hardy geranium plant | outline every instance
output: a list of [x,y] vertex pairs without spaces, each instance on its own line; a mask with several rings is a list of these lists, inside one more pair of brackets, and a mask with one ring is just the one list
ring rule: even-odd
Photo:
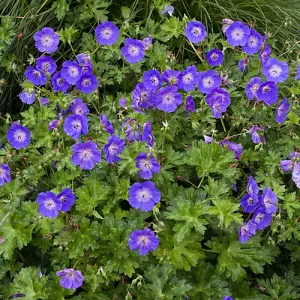
[[[292,263],[299,259],[299,189],[300,184],[299,141],[299,74],[295,76],[297,66],[275,56],[271,51],[273,40],[242,21],[224,20],[223,34],[214,34],[198,20],[181,20],[174,15],[174,8],[168,4],[159,8],[163,23],[136,29],[126,22],[102,21],[92,32],[82,36],[80,53],[75,53],[70,39],[66,39],[66,31],[57,32],[49,26],[40,30],[33,36],[39,53],[25,69],[20,98],[25,108],[21,115],[4,118],[0,164],[1,205],[0,216],[0,248],[2,268],[1,296],[31,299],[120,299],[299,299],[299,287],[284,271],[289,271],[300,277],[299,268]],[[184,61],[177,59],[182,49],[168,41],[181,42],[190,53]],[[70,46],[73,54],[60,56],[59,52]],[[288,286],[286,297],[278,286]]]

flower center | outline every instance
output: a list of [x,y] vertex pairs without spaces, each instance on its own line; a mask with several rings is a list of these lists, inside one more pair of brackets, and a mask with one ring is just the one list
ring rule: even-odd
[[80,153],[81,160],[82,159],[86,159],[86,160],[90,159],[92,155],[91,156],[91,151],[87,149],[86,150],[82,150]]
[[140,189],[142,190],[138,191],[138,195],[137,196],[139,197],[136,197],[140,200],[139,201],[143,202],[147,202],[149,201],[151,197],[151,193],[148,190],[144,189]]
[[86,87],[87,87],[91,85],[91,80],[90,79],[87,79],[83,80],[82,84]]
[[235,40],[241,40],[243,38],[244,34],[243,30],[239,28],[237,28],[233,30],[231,34],[232,38]]
[[139,50],[138,47],[134,46],[130,45],[132,46],[129,46],[129,49],[130,55],[135,56],[137,56],[139,54]]
[[257,38],[253,36],[252,35],[249,39],[248,43],[251,48],[253,48],[257,46],[258,42]]
[[164,101],[168,102],[168,103],[173,101],[174,100],[172,94],[171,93],[167,93],[166,95],[165,93],[164,100]]
[[49,67],[50,69],[50,64],[48,62],[44,62],[46,63],[43,63],[42,68],[43,70],[48,71]]
[[52,39],[51,36],[47,35],[46,35],[42,37],[41,40],[44,45],[48,46],[52,43]]
[[189,73],[183,76],[183,82],[186,84],[190,84],[193,80],[194,78],[192,74],[190,73]]
[[55,209],[56,206],[53,200],[52,199],[48,199],[44,202],[46,203],[44,204],[47,209],[51,210]]
[[271,89],[269,86],[264,86],[262,90],[264,94],[265,93],[269,93]]
[[117,145],[113,144],[109,146],[109,152],[112,154],[116,153],[118,149]]
[[211,58],[214,62],[215,61],[218,59],[218,55],[215,53],[214,52],[211,56]]
[[201,29],[197,27],[194,27],[192,30],[193,35],[198,36],[201,34]]
[[109,39],[112,35],[112,30],[108,28],[104,28],[102,32],[102,37],[106,39]]
[[73,121],[75,122],[72,122],[72,128],[77,131],[80,131],[82,127],[82,126],[81,122],[77,121]]
[[79,73],[77,68],[75,67],[71,67],[73,66],[69,67],[69,74],[73,77],[79,76],[78,75]]
[[149,240],[150,239],[146,236],[142,235],[143,236],[138,237],[138,242],[139,240],[140,244],[144,245],[148,244]]
[[153,85],[157,86],[158,85],[158,81],[157,77],[151,77],[150,80]]
[[41,75],[39,71],[35,71],[34,70],[33,75],[35,78],[39,78]]
[[15,141],[16,140],[19,142],[23,142],[26,138],[26,133],[20,130],[17,130],[14,134]]
[[250,89],[253,95],[256,95],[256,93],[259,87],[259,84],[253,84],[251,88]]
[[66,198],[65,196],[61,196],[60,199],[61,202],[64,203],[65,203],[67,199]]
[[61,78],[58,78],[56,82],[58,86],[62,86],[64,83],[64,79],[60,77]]
[[278,77],[280,76],[282,72],[282,68],[278,65],[272,65],[270,69],[269,70],[269,74],[273,77]]
[[212,87],[214,83],[214,79],[210,76],[209,77],[205,77],[203,80],[203,86],[206,88]]

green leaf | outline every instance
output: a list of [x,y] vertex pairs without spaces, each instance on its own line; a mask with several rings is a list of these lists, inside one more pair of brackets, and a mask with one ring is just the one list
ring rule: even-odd
[[66,13],[69,9],[69,6],[66,0],[56,0],[52,5],[52,9],[54,9],[54,12],[58,20],[62,20],[64,17]]
[[300,204],[299,200],[296,199],[296,194],[294,191],[293,193],[287,194],[285,194],[285,197],[283,202],[283,206],[287,211],[288,216],[291,220],[293,217],[296,210],[300,209]]
[[234,203],[228,199],[213,199],[212,202],[214,206],[209,207],[209,214],[212,215],[216,215],[218,218],[220,223],[219,226],[227,228],[234,222],[238,224],[242,224],[243,222],[242,215],[235,211],[238,211],[240,207],[240,203]]
[[203,140],[197,143],[193,143],[191,148],[186,151],[187,156],[185,160],[186,163],[191,166],[195,166],[199,178],[216,174],[224,177],[232,181],[236,176],[237,172],[236,168],[232,168],[231,165],[235,162],[234,158],[234,154],[226,149],[215,143],[210,144],[206,144]]
[[178,300],[183,299],[187,292],[191,290],[191,286],[185,282],[187,280],[180,280],[175,276],[175,272],[174,267],[173,269],[171,265],[166,264],[162,265],[151,266],[146,270],[145,275],[145,281],[146,283],[144,287],[143,294],[144,295],[143,299],[155,300],[158,299],[164,300],[165,299],[176,299]]
[[192,229],[194,229],[203,236],[206,229],[207,220],[203,216],[207,213],[207,209],[206,205],[200,202],[194,203],[187,201],[177,202],[176,206],[171,206],[166,209],[168,210],[165,214],[167,219],[170,219],[176,221],[176,226],[172,229],[176,232],[175,237],[176,242],[180,243],[182,240],[190,234]]
[[242,244],[237,241],[237,235],[231,236],[226,235],[226,236],[219,239],[213,238],[205,244],[212,249],[212,251],[218,254],[218,258],[217,269],[219,273],[225,273],[225,276],[229,278],[230,277],[234,281],[240,280],[246,277],[247,273],[245,268],[249,268],[256,274],[263,273],[263,267],[266,263],[270,264],[278,253],[278,249],[270,245],[262,246],[259,243],[261,239],[257,237],[253,237],[247,244]]

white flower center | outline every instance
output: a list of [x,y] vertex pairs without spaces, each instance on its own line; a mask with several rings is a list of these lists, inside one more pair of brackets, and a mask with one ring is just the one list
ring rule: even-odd
[[185,75],[184,74],[182,81],[183,79],[183,83],[188,84],[190,84],[193,80],[194,79],[193,74],[189,73]]
[[135,46],[131,45],[130,47],[129,45],[129,52],[131,56],[137,56],[139,53],[139,48]]
[[158,78],[155,76],[154,76],[150,78],[151,83],[155,86],[157,86],[159,82],[158,83]]
[[109,149],[108,149],[111,154],[115,154],[117,152],[118,148],[118,146],[114,144],[113,144],[109,146]]
[[214,80],[212,76],[207,76],[209,77],[205,77],[202,82],[203,82],[203,86],[206,88],[209,88],[213,86],[214,84]]
[[218,54],[214,53],[210,56],[211,60],[216,61],[218,58]]
[[44,205],[47,209],[52,210],[54,210],[56,206],[56,205],[53,200],[49,198],[49,199],[46,200]]
[[21,130],[17,130],[14,134],[14,139],[19,142],[23,142],[26,138],[26,134],[25,132]]
[[280,66],[275,64],[274,66],[273,64],[269,70],[269,72],[270,76],[274,77],[278,77],[280,76],[282,72],[282,68]]
[[201,30],[199,27],[193,27],[192,31],[193,35],[198,36],[200,35],[202,31]]
[[110,39],[112,35],[112,30],[109,28],[105,28],[103,29],[101,34],[104,39]]
[[148,244],[149,240],[149,238],[147,236],[143,235],[139,237],[138,238],[138,242],[139,240],[140,244],[144,244],[142,245]]
[[174,98],[172,94],[170,93],[166,93],[168,94],[165,94],[163,98],[164,102],[171,103],[169,102],[173,102]]
[[250,48],[254,48],[257,47],[258,43],[258,39],[256,37],[252,36],[249,37],[248,45]]
[[50,46],[51,45],[53,41],[51,36],[50,35],[46,35],[42,37],[41,40],[42,44],[46,46]]
[[151,194],[149,190],[146,189],[142,189],[138,191],[137,194],[137,200],[141,202],[148,202],[151,198]]
[[72,128],[77,131],[80,131],[82,127],[82,126],[81,122],[76,120],[77,121],[73,121],[72,124]]
[[256,93],[259,88],[260,85],[258,84],[253,84],[250,89],[250,90],[252,93],[252,94],[256,96]]
[[85,160],[89,160],[90,159],[92,155],[91,150],[87,149],[83,150],[81,150],[79,154],[81,159]]
[[244,32],[241,28],[237,28],[233,30],[231,34],[231,36],[234,40],[238,41],[242,39],[244,36]]

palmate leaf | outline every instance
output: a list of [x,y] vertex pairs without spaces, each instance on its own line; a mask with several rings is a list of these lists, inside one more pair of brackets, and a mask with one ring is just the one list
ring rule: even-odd
[[214,266],[212,264],[203,262],[199,262],[197,266],[190,277],[190,281],[192,284],[192,289],[188,294],[194,297],[191,299],[199,299],[214,300],[218,297],[223,297],[230,294],[228,287],[228,283],[217,274],[216,274]]
[[144,299],[154,300],[159,299],[163,300],[172,299],[183,299],[184,295],[191,289],[191,285],[187,284],[185,280],[180,280],[176,277],[176,273],[174,268],[170,265],[165,264],[163,265],[150,266],[145,273],[145,281],[146,283],[143,291]]
[[300,296],[300,287],[299,282],[295,286],[296,281],[292,280],[295,278],[293,272],[286,273],[284,278],[281,277],[276,274],[270,279],[262,280],[258,280],[258,282],[263,289],[265,294],[269,295],[268,299],[289,300],[298,300]]
[[10,288],[10,294],[23,293],[21,294],[25,296],[21,299],[27,300],[50,299],[46,289],[47,277],[45,276],[39,277],[39,269],[34,267],[29,267],[27,268],[22,268],[20,272],[14,277],[14,281]]
[[218,259],[217,270],[221,273],[225,273],[225,276],[229,278],[230,277],[233,281],[240,280],[246,276],[246,272],[245,267],[249,268],[256,274],[263,273],[263,267],[266,263],[270,264],[274,259],[278,253],[278,249],[270,245],[264,246],[260,246],[260,237],[254,237],[246,244],[240,244],[237,240],[237,236],[235,235],[231,236],[227,235],[226,237],[219,238],[214,238],[206,243],[207,246],[212,249],[212,251],[218,254]]
[[171,206],[167,208],[166,218],[176,221],[176,226],[172,229],[176,232],[175,237],[176,242],[180,243],[183,239],[189,235],[192,229],[204,236],[207,222],[204,216],[207,212],[207,206],[199,201],[195,203],[188,201],[177,202],[176,206]]
[[236,168],[231,168],[231,166],[235,161],[233,152],[226,149],[215,143],[207,144],[203,141],[197,143],[193,143],[191,148],[187,150],[186,154],[187,154],[185,161],[188,165],[195,167],[199,178],[215,174],[222,176],[231,180],[231,181],[236,177],[237,173]]
[[179,243],[176,240],[171,230],[170,226],[168,226],[165,231],[163,236],[160,235],[160,245],[158,249],[153,254],[162,261],[166,261],[171,263],[175,268],[179,269],[183,269],[187,271],[193,266],[196,266],[198,260],[203,258],[206,256],[202,250],[200,243],[201,238],[198,234],[190,235],[188,239],[186,239]]
[[209,214],[212,215],[216,215],[218,218],[220,223],[218,224],[222,227],[228,228],[230,224],[234,222],[238,224],[242,224],[243,223],[242,214],[237,212],[240,208],[240,204],[238,203],[234,203],[228,199],[224,199],[221,198],[212,200],[213,205],[209,209]]

